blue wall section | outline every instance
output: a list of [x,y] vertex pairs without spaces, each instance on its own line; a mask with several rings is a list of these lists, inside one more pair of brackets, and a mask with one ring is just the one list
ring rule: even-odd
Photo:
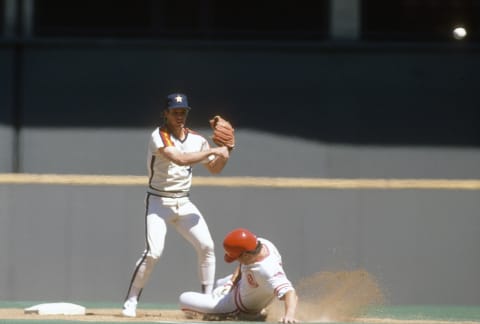
[[14,161],[16,153],[15,145],[14,114],[14,95],[15,97],[14,84],[15,80],[14,73],[14,59],[13,50],[10,48],[0,46],[0,172],[14,172]]
[[0,46],[0,117],[0,125],[12,125],[14,122],[13,114],[14,115],[15,75],[14,65],[14,52],[12,47],[4,46]]
[[476,91],[480,73],[479,52],[477,48],[433,45],[403,47],[383,45],[342,46],[338,45],[268,45],[260,43],[245,45],[222,43],[120,43],[67,43],[25,44],[22,89],[24,103],[21,124],[26,127],[151,127],[158,123],[166,94],[179,90],[188,93],[193,108],[190,121],[194,127],[203,126],[213,114],[220,113],[230,118],[239,127],[304,137],[309,139],[337,143],[416,145],[452,145],[475,146],[480,145],[478,101]]

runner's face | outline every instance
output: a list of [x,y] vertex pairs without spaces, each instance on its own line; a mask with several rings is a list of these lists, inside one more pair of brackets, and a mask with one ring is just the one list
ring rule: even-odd
[[259,253],[252,254],[254,253],[244,252],[238,257],[237,261],[243,264],[247,265],[255,262],[257,258],[258,254]]

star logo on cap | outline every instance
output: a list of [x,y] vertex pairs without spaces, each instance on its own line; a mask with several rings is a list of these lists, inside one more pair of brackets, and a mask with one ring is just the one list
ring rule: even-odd
[[175,101],[179,103],[182,102],[182,97],[179,95],[178,95],[174,98],[177,100]]

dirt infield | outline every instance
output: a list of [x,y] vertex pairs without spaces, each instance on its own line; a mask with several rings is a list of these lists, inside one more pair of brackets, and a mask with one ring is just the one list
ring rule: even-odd
[[[0,320],[18,320],[33,321],[42,320],[43,323],[47,323],[50,320],[55,320],[95,322],[101,323],[106,322],[114,323],[119,322],[140,322],[151,323],[155,322],[164,323],[192,323],[192,319],[187,319],[181,311],[177,310],[138,310],[138,318],[126,318],[121,316],[120,310],[110,309],[98,309],[88,310],[86,315],[73,315],[69,316],[61,315],[46,315],[24,314],[23,309],[9,308],[0,309]],[[373,318],[366,317],[352,318],[347,321],[342,321],[342,323],[371,324],[480,324],[478,321],[460,321],[423,319],[425,320],[413,319]],[[304,321],[302,322],[321,323],[339,323],[331,319],[323,319]],[[267,319],[267,322],[277,323],[277,320]],[[197,323],[206,321],[195,319],[194,322]]]
[[[384,302],[384,296],[376,280],[367,272],[363,270],[354,271],[326,272],[317,273],[302,280],[295,285],[299,296],[299,303],[297,311],[297,318],[303,322],[351,322],[358,321],[365,314],[365,310],[370,306],[379,305]],[[0,319],[45,320],[68,320],[98,322],[123,322],[127,321],[146,322],[192,322],[181,310],[142,309],[140,305],[135,319],[122,317],[120,308],[116,309],[86,309],[86,315],[50,315],[24,314],[24,309],[8,308],[0,309]],[[275,301],[267,310],[268,314],[267,322],[276,323],[283,313],[283,302]],[[195,319],[195,322],[201,322],[201,319]]]
[[69,320],[95,322],[122,322],[135,321],[139,322],[143,321],[147,322],[164,321],[180,322],[188,320],[187,319],[181,310],[145,310],[139,309],[137,318],[133,319],[124,317],[121,314],[121,309],[87,309],[86,315],[50,315],[24,314],[24,309],[5,308],[0,310],[0,319],[43,320]]
[[[469,315],[467,309],[452,311],[447,308],[442,312],[449,316],[442,318],[429,316],[428,310],[420,317],[412,312],[400,318],[393,313],[382,312],[374,316],[367,311],[386,303],[384,296],[376,280],[367,272],[362,270],[355,271],[321,272],[305,278],[296,284],[299,300],[297,315],[299,321],[305,323],[344,323],[367,324],[480,324],[480,310],[476,310]],[[86,315],[49,315],[25,314],[22,308],[0,308],[0,323],[4,320],[21,320],[27,323],[41,320],[43,324],[59,320],[77,322],[119,323],[123,322],[152,323],[191,323],[208,322],[200,319],[189,318],[181,311],[177,309],[142,309],[140,304],[136,318],[126,318],[122,316],[120,308],[110,308],[102,309],[98,308],[86,309]],[[266,322],[271,323],[276,323],[283,312],[283,303],[276,301],[269,307]],[[453,313],[457,314],[457,320]]]
[[[347,322],[356,321],[367,313],[369,307],[382,305],[385,301],[385,297],[377,281],[371,274],[364,270],[357,270],[353,271],[319,272],[303,279],[295,285],[299,298],[299,302],[297,310],[297,318],[302,321],[307,322]],[[283,310],[283,306],[277,302],[274,303],[269,311],[269,320],[275,321]]]

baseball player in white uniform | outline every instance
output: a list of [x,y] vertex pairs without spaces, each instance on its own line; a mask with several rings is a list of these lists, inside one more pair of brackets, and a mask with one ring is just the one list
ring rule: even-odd
[[192,166],[200,162],[213,174],[221,173],[229,158],[229,150],[225,147],[219,147],[211,148],[207,140],[199,134],[185,127],[187,116],[190,109],[186,95],[179,93],[174,93],[167,96],[167,102],[164,112],[164,124],[153,131],[150,138],[147,155],[148,185],[145,201],[146,213],[146,248],[137,262],[123,307],[122,315],[129,317],[136,317],[137,304],[143,288],[147,282],[154,267],[163,253],[167,228],[167,224],[173,226],[196,250],[198,257],[198,272],[201,284],[202,293],[211,293],[213,288],[215,273],[215,264],[214,243],[204,218],[201,213],[188,197],[192,181]]
[[279,321],[283,323],[296,323],[295,315],[298,298],[294,288],[283,270],[281,255],[273,243],[266,239],[257,237],[247,229],[237,228],[226,235],[223,243],[225,251],[224,260],[228,262],[238,261],[239,265],[232,275],[217,281],[217,285],[212,294],[202,294],[195,292],[185,292],[180,295],[179,300],[181,308],[185,313],[189,313],[204,315],[207,319],[211,316],[221,318],[239,318],[260,319],[264,314],[264,309],[273,301],[275,297],[283,301],[285,305],[285,313]]

